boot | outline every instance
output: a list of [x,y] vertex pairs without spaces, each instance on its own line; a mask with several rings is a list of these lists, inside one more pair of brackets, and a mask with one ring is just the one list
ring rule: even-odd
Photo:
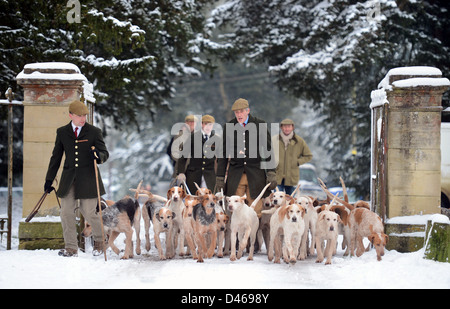
[[76,249],[67,248],[60,250],[58,253],[59,256],[68,257],[76,257],[78,256],[77,253],[78,250]]
[[92,252],[93,256],[99,256],[103,254],[104,243],[103,243],[100,241],[94,241],[94,245],[93,250]]

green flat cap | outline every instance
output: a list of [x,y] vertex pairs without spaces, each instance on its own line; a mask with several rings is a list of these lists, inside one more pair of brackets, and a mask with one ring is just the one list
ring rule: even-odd
[[236,100],[232,106],[232,111],[248,108],[249,106],[249,105],[248,101],[242,98],[240,98]]
[[69,113],[81,116],[89,114],[89,111],[86,105],[80,101],[78,100],[74,100],[69,106]]

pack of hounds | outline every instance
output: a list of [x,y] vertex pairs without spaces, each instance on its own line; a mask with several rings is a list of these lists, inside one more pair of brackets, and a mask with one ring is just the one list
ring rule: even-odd
[[[379,262],[384,254],[384,249],[388,239],[381,218],[371,210],[368,202],[360,200],[353,204],[349,203],[344,182],[341,178],[344,195],[343,199],[331,194],[323,182],[319,179],[323,190],[327,195],[327,200],[320,201],[310,196],[296,194],[300,186],[290,195],[276,190],[263,200],[263,209],[259,219],[254,208],[269,185],[265,187],[255,201],[250,206],[246,202],[246,196],[224,196],[222,192],[213,194],[210,189],[197,187],[195,195],[187,194],[182,186],[176,186],[169,189],[166,197],[156,195],[147,190],[141,189],[141,182],[136,189],[129,189],[135,193],[133,198],[128,196],[116,202],[104,201],[102,214],[105,233],[108,239],[107,244],[119,256],[120,250],[114,245],[114,241],[120,233],[125,233],[125,249],[122,259],[133,258],[133,227],[136,234],[136,254],[141,254],[140,228],[141,216],[144,220],[145,236],[145,250],[151,251],[150,229],[153,225],[154,246],[156,246],[160,260],[175,258],[177,251],[179,256],[191,255],[193,259],[202,262],[215,256],[222,258],[229,255],[232,262],[244,256],[244,251],[248,252],[247,260],[252,260],[255,252],[255,241],[259,244],[259,249],[265,244],[269,261],[280,263],[282,258],[285,263],[295,263],[315,254],[317,263],[332,264],[332,255],[336,254],[338,234],[343,235],[342,249],[346,250],[343,256],[355,256],[355,248],[357,258],[374,246]],[[82,235],[87,237],[91,235],[91,227],[87,223]],[[141,210],[138,199],[143,196],[147,198]],[[363,238],[368,237],[370,244],[364,249]],[[165,247],[161,241],[161,233],[165,234]]]

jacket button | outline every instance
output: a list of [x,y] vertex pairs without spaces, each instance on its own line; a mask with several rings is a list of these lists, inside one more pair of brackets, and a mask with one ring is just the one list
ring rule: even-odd
[[75,164],[75,167],[78,167],[78,164]]

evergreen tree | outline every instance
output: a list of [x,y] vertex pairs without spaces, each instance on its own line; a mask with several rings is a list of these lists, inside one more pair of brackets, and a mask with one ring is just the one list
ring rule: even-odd
[[[281,0],[265,1],[261,0],[249,1],[238,0],[227,2],[214,10],[211,20],[219,26],[228,27],[230,33],[221,37],[234,46],[234,53],[238,52],[246,61],[268,63],[268,70],[276,76],[278,87],[310,102],[313,108],[322,115],[322,145],[329,150],[330,158],[323,158],[332,162],[333,167],[330,171],[334,178],[328,181],[335,181],[341,175],[346,181],[347,185],[356,187],[361,194],[367,195],[369,190],[370,174],[370,94],[390,68],[402,66],[426,65],[439,67],[447,77],[450,72],[450,21],[448,1],[409,1],[397,0],[362,1],[338,0],[334,1],[304,0],[285,1]],[[448,100],[443,103],[448,107]]]

